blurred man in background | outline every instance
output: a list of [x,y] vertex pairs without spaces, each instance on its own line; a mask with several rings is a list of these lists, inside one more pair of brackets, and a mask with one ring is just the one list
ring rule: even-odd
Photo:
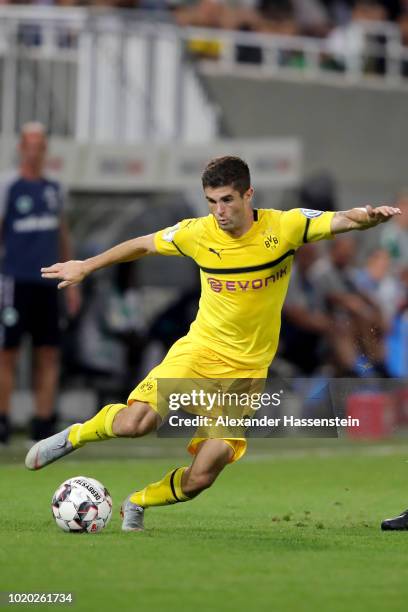
[[301,247],[297,253],[296,262],[292,275],[283,311],[282,330],[283,345],[282,350],[282,356],[297,367],[300,374],[308,376],[314,373],[322,364],[333,329],[333,321],[325,310],[320,296],[309,277],[310,271],[320,255],[317,244],[311,243]]
[[[9,418],[10,408],[21,341],[25,333],[29,333],[32,339],[34,360],[33,382],[35,397],[35,414],[31,422],[30,439],[39,440],[52,433],[55,419],[54,407],[59,371],[60,315],[58,306],[57,289],[52,283],[41,278],[39,271],[42,266],[62,257],[68,258],[72,257],[68,228],[63,213],[64,196],[59,183],[44,177],[44,170],[47,142],[45,129],[42,124],[31,122],[22,127],[19,145],[20,165],[17,173],[0,182],[0,243],[3,253],[0,281],[0,443],[7,443],[11,432]],[[79,306],[79,291],[73,287],[67,296],[68,314],[75,314]]]
[[398,195],[396,199],[397,205],[402,210],[402,215],[397,219],[393,219],[389,226],[383,228],[381,234],[381,246],[388,251],[395,266],[397,272],[403,273],[404,269],[408,269],[408,223],[407,219],[408,215],[408,188],[404,188]]
[[329,251],[328,256],[317,261],[310,272],[310,280],[324,307],[327,314],[332,320],[332,329],[335,333],[333,339],[333,346],[335,353],[338,370],[337,374],[344,376],[364,376],[369,374],[373,376],[388,376],[388,372],[384,363],[384,335],[386,328],[384,317],[377,299],[367,292],[360,290],[356,280],[355,258],[356,252],[356,244],[354,238],[350,236],[342,236],[328,246]]
[[358,291],[377,304],[380,309],[387,331],[388,330],[404,299],[404,292],[403,287],[392,270],[390,254],[383,248],[374,247],[369,253],[363,265],[357,268],[353,276],[353,281]]

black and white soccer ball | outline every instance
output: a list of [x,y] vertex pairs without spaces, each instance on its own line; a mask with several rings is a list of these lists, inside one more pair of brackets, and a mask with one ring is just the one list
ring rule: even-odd
[[66,532],[82,532],[95,533],[101,531],[109,523],[112,513],[112,499],[108,491],[103,484],[95,479],[83,476],[79,476],[67,480],[57,489],[52,499],[52,512],[58,526]]

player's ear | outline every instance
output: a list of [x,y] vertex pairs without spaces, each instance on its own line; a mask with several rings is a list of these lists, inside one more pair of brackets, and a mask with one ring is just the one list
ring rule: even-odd
[[254,193],[254,189],[252,186],[244,193],[244,197],[247,201],[251,201],[253,197]]

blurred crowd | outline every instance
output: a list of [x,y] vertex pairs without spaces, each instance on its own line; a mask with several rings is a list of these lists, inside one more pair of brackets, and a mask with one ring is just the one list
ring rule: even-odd
[[177,21],[182,25],[190,25],[241,30],[287,35],[299,35],[325,37],[337,34],[337,28],[348,28],[358,21],[386,22],[390,20],[403,22],[408,14],[408,2],[404,0],[260,0],[232,0],[225,2],[218,2],[214,0],[200,0],[199,2],[177,8],[175,12]]
[[[387,44],[390,39],[399,39],[403,48],[408,48],[408,0],[231,0],[227,1],[209,0],[200,0],[190,5],[179,6],[174,9],[174,18],[179,25],[218,28],[247,32],[278,35],[287,37],[302,36],[324,39],[326,44],[324,53],[319,57],[319,62],[322,67],[331,70],[342,71],[355,63],[357,56],[364,56],[362,67],[365,73],[384,74],[386,67],[384,58]],[[279,50],[277,60],[280,66],[302,68],[307,65],[308,59],[302,51],[289,47]],[[260,64],[264,61],[262,49],[244,43],[236,50],[236,60],[242,63]],[[217,58],[221,52],[218,45],[198,40],[190,43],[190,51],[206,58]],[[404,60],[401,66],[401,74],[405,77],[408,73],[408,62]],[[394,29],[388,28],[393,23]]]
[[238,30],[244,30],[287,35],[300,35],[324,37],[328,35],[337,37],[342,34],[337,28],[351,28],[356,22],[363,21],[377,23],[393,22],[401,25],[402,38],[408,45],[408,0],[30,0],[0,0],[1,5],[37,5],[71,7],[79,6],[170,11],[174,14],[175,20],[181,25]]
[[[287,37],[302,36],[313,37],[325,40],[325,51],[319,61],[321,66],[330,70],[343,71],[355,61],[356,56],[364,56],[363,69],[368,74],[384,74],[386,66],[383,58],[388,44],[399,40],[407,51],[407,57],[401,62],[401,75],[408,76],[408,0],[31,0],[0,0],[0,4],[20,5],[25,4],[68,7],[85,6],[101,10],[120,9],[140,9],[151,14],[167,15],[169,19],[182,27],[189,26],[279,35]],[[206,39],[191,39],[187,45],[192,55],[199,58],[216,59],[221,56],[222,46],[219,41]],[[286,48],[278,53],[278,62],[281,66],[302,68],[309,61],[301,50]],[[263,62],[263,54],[261,49],[245,43],[237,45],[236,60],[242,63],[259,64]],[[39,44],[36,37],[30,36],[28,44]],[[27,44],[27,35],[23,37]]]
[[309,375],[325,369],[332,376],[359,377],[375,376],[390,377],[407,376],[408,316],[408,191],[402,191],[396,200],[403,214],[387,226],[383,226],[376,241],[363,256],[359,250],[359,238],[353,234],[341,236],[326,244],[307,244],[299,250],[283,314],[281,355],[295,366],[297,373]]
[[302,35],[323,37],[328,35],[340,36],[340,32],[336,28],[349,28],[358,21],[378,23],[394,22],[400,25],[403,39],[408,45],[408,0],[30,0],[0,0],[0,5],[37,5],[71,7],[79,6],[132,9],[171,11],[178,24],[202,27],[244,30],[287,35]]

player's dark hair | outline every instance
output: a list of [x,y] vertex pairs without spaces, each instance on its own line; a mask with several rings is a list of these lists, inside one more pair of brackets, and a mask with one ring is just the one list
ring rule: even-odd
[[202,181],[203,189],[208,187],[213,188],[231,186],[242,195],[249,189],[251,185],[250,172],[248,166],[245,161],[235,156],[225,156],[212,159],[207,165],[202,175]]

